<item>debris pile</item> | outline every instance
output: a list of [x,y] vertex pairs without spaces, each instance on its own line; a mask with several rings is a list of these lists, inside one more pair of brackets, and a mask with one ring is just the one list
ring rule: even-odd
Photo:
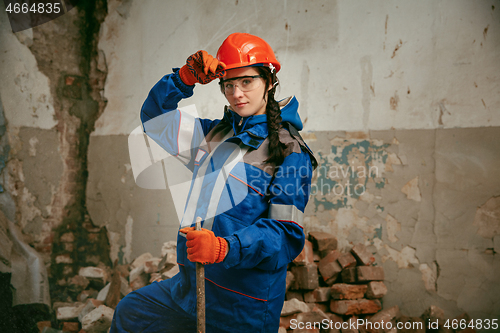
[[[446,327],[451,321],[445,319],[443,311],[432,305],[421,317],[408,317],[401,314],[397,305],[383,310],[381,299],[388,292],[384,282],[384,268],[376,265],[374,257],[363,244],[356,244],[347,252],[342,252],[337,249],[337,240],[333,235],[322,232],[310,232],[301,253],[288,267],[286,282],[286,295],[281,314],[279,333],[291,332],[296,333],[393,333],[454,332],[467,333],[476,332],[471,328],[453,330]],[[55,302],[53,306],[57,319],[57,324],[52,325],[50,321],[38,322],[40,333],[89,333],[108,332],[116,305],[128,293],[154,282],[172,278],[179,270],[176,260],[176,242],[168,242],[163,245],[160,257],[155,257],[149,253],[142,254],[129,265],[119,265],[115,262],[114,268],[104,267],[84,267],[68,283],[78,296],[75,302],[69,303]],[[454,319],[457,322],[471,321],[466,313]]]
[[155,257],[149,253],[145,253],[139,256],[130,265],[119,265],[115,262],[114,268],[99,266],[82,267],[77,274],[69,280],[69,287],[78,295],[75,302],[54,302],[52,308],[56,315],[57,323],[53,325],[50,321],[43,321],[38,323],[38,327],[41,333],[93,333],[108,332],[116,306],[121,299],[129,293],[145,286],[155,281],[168,279],[174,276],[179,270],[176,260],[176,241],[165,243],[161,251],[161,258]]
[[[443,310],[433,305],[419,317],[408,317],[401,314],[397,305],[383,310],[381,299],[388,292],[384,282],[384,269],[376,264],[374,257],[363,244],[356,244],[347,252],[342,252],[337,249],[337,240],[334,235],[322,232],[310,232],[301,253],[288,267],[285,302],[281,313],[279,333],[291,332],[296,333],[395,333],[456,332],[465,333],[476,332],[470,328],[464,328],[465,322],[470,323],[468,315],[464,314],[452,320],[446,319]],[[462,322],[461,326],[451,324]],[[458,327],[454,331],[451,327]]]

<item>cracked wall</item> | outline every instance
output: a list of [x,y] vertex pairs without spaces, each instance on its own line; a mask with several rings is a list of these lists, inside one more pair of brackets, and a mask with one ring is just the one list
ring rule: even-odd
[[98,69],[99,59],[96,48],[100,22],[106,13],[105,2],[101,1],[81,2],[78,7],[54,20],[18,33],[12,32],[4,9],[0,21],[0,49],[2,56],[0,63],[0,94],[2,106],[2,162],[5,166],[2,171],[2,187],[5,191],[0,191],[0,205],[6,216],[20,227],[27,242],[42,254],[49,273],[52,301],[67,300],[73,297],[69,282],[82,266],[109,264],[109,246],[106,228],[96,228],[88,214],[85,201],[85,192],[87,180],[87,150],[90,133],[99,114],[103,111],[105,104],[102,92],[106,73]]
[[[500,161],[500,128],[468,129],[372,131],[368,133],[316,132],[305,139],[320,158],[321,164],[316,172],[315,184],[319,189],[324,184],[332,185],[314,194],[306,212],[306,230],[320,230],[336,234],[341,248],[346,249],[360,241],[368,246],[386,270],[386,282],[390,291],[384,298],[384,306],[399,305],[408,315],[420,315],[431,303],[445,309],[450,316],[465,311],[477,318],[495,318],[499,312],[497,272],[500,268],[500,262],[494,242],[500,225],[498,205],[498,191],[500,184],[496,166]],[[337,189],[332,184],[365,184],[363,193],[341,193],[339,185]],[[351,170],[374,170],[373,176],[364,178]]]

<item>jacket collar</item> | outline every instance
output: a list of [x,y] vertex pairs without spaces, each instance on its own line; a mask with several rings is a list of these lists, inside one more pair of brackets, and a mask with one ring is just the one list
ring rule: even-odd
[[[234,137],[238,137],[244,144],[256,149],[259,147],[268,135],[267,116],[266,114],[250,116],[251,117],[241,117],[227,106],[225,107],[224,118],[233,128],[235,135]],[[302,128],[302,123],[298,114],[298,102],[295,97],[289,97],[280,101],[279,100],[283,122],[289,122],[300,131]]]

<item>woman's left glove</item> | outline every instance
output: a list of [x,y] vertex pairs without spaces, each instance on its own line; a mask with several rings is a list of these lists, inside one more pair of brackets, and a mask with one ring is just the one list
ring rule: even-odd
[[223,237],[216,237],[212,231],[202,228],[201,230],[197,230],[193,227],[187,227],[179,230],[186,234],[187,242],[186,241],[188,258],[192,262],[199,262],[205,264],[210,264],[222,262],[226,256],[227,242]]
[[225,76],[225,70],[226,65],[222,62],[210,55],[205,50],[200,50],[192,55],[187,59],[186,64],[179,71],[179,75],[182,81],[187,85],[193,85],[196,83],[207,84],[213,80]]

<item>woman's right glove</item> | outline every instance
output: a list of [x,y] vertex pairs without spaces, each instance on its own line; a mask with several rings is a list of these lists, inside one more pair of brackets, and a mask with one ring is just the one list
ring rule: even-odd
[[199,262],[205,264],[210,264],[222,262],[225,258],[228,245],[226,240],[221,237],[216,237],[212,231],[202,228],[196,231],[194,227],[185,227],[179,231],[186,234],[187,258],[192,262]]
[[187,59],[186,64],[179,71],[179,75],[182,81],[187,85],[193,85],[196,83],[207,84],[213,80],[225,76],[225,70],[226,65],[210,55],[205,50],[200,50],[192,55]]

